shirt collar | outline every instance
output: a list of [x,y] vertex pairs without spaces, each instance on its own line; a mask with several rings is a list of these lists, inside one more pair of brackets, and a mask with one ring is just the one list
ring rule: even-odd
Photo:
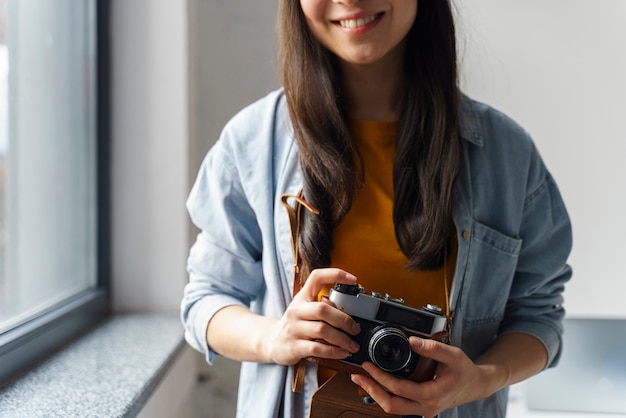
[[478,146],[482,146],[484,145],[480,118],[478,112],[471,100],[467,96],[463,95],[461,99],[460,108],[460,125],[461,137]]

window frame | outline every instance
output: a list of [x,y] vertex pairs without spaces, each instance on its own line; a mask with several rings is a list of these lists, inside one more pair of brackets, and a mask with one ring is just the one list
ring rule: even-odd
[[72,341],[72,340],[109,316],[111,312],[110,269],[111,252],[110,247],[110,137],[111,133],[110,88],[110,0],[96,0],[96,25],[97,111],[97,145],[97,212],[96,216],[97,250],[97,283],[95,287],[63,302],[32,319],[0,335],[0,387],[26,371],[35,364]]

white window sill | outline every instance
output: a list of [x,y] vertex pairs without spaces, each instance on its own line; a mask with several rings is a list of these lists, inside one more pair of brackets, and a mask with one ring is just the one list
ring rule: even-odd
[[19,378],[0,390],[0,417],[7,418],[68,416],[81,416],[132,417],[137,415],[183,348],[183,328],[176,315],[152,315],[134,314],[113,316],[100,325]]

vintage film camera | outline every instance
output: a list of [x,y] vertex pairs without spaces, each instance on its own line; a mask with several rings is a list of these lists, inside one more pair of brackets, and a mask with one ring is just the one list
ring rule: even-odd
[[361,332],[353,338],[360,346],[360,351],[343,360],[314,359],[315,362],[332,368],[350,373],[367,374],[360,365],[366,361],[370,361],[382,369],[396,376],[417,381],[431,380],[435,374],[437,363],[431,359],[419,356],[411,350],[408,338],[413,336],[447,342],[447,319],[439,307],[431,305],[418,309],[404,305],[402,300],[376,294],[366,294],[363,288],[357,285],[336,284],[330,291],[329,300],[339,309],[350,315],[361,327]]

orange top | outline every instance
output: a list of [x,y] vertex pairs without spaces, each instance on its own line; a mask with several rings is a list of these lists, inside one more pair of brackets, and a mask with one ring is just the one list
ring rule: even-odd
[[[340,268],[355,275],[359,283],[368,293],[374,291],[383,295],[388,294],[395,298],[402,298],[407,306],[420,308],[429,303],[439,305],[445,312],[446,303],[445,278],[450,288],[455,267],[457,247],[456,240],[452,240],[453,247],[443,268],[433,271],[412,271],[405,269],[409,259],[401,252],[396,239],[393,221],[393,167],[397,127],[396,123],[355,120],[350,120],[351,132],[362,155],[364,166],[364,184],[350,210],[341,223],[333,232],[334,249],[331,254],[331,266]],[[328,294],[330,287],[323,290],[321,294]],[[319,378],[326,374],[321,372]]]

